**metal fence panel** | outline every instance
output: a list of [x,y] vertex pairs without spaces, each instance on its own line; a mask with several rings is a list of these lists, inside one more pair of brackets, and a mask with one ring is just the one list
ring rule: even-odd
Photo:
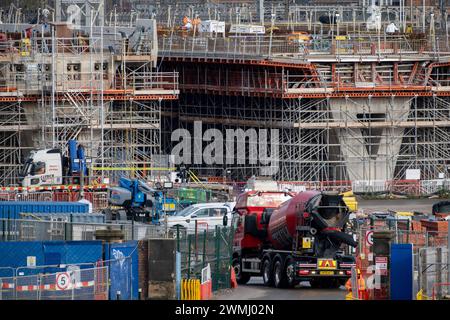
[[423,294],[430,297],[433,296],[438,299],[445,295],[449,295],[450,293],[448,285],[442,285],[447,283],[450,276],[449,271],[449,265],[447,262],[448,249],[444,247],[426,247],[419,250],[419,270],[418,284],[419,290],[422,290]]
[[192,234],[186,233],[181,234],[177,239],[177,249],[181,254],[181,269],[182,277],[186,279],[196,278],[201,279],[201,270],[209,263],[211,267],[212,284],[213,290],[216,290],[230,287],[230,268],[232,252],[232,241],[234,234],[234,229],[230,227],[218,226],[212,230],[201,230],[200,232]]
[[32,241],[65,240],[69,241],[74,240],[96,240],[95,233],[98,230],[104,230],[108,229],[115,230],[121,230],[124,234],[124,240],[140,240],[148,238],[156,238],[175,237],[173,230],[170,230],[161,225],[151,225],[142,223],[127,221],[115,221],[108,223],[97,223],[69,222],[67,217],[61,217],[57,219],[50,220],[18,219],[0,219],[0,241]]
[[26,275],[0,278],[0,300],[106,300],[108,291],[108,266],[103,266],[86,269],[63,270],[53,273],[39,273],[31,275]]

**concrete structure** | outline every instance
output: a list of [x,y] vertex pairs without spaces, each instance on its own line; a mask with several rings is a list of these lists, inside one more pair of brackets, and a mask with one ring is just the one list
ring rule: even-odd
[[[19,44],[2,43],[7,49],[1,57],[4,82],[2,98],[5,105],[3,123],[3,176],[15,179],[20,161],[28,150],[45,144],[64,147],[64,140],[75,137],[89,145],[90,155],[100,167],[116,166],[137,168],[140,176],[155,163],[155,155],[170,154],[172,150],[171,133],[178,128],[192,130],[195,121],[202,121],[205,129],[219,129],[223,134],[229,129],[279,129],[279,170],[273,179],[295,181],[385,181],[406,179],[406,169],[420,169],[421,179],[432,180],[448,176],[450,131],[450,48],[445,23],[423,19],[423,7],[404,8],[401,20],[399,8],[381,7],[381,31],[369,30],[367,8],[360,6],[312,6],[264,1],[250,3],[185,1],[174,7],[167,6],[167,0],[150,4],[158,23],[158,38],[152,21],[114,11],[104,14],[104,24],[82,25],[90,19],[81,18],[79,30],[86,35],[90,50],[86,51],[73,29],[56,24],[41,35],[38,26],[31,40],[32,55],[22,55]],[[231,24],[263,22],[267,30],[275,25],[278,29],[259,36],[207,36],[198,32],[180,30],[183,15],[225,22],[227,32]],[[261,172],[258,164],[235,165],[202,163],[192,167],[201,175],[232,178],[241,181]],[[393,21],[412,24],[414,34],[384,34],[385,27]],[[26,30],[30,25],[11,24],[12,31]],[[320,17],[337,17],[336,23],[321,23]],[[311,41],[301,40],[295,31],[311,35]],[[52,43],[58,46],[58,50],[47,50]],[[405,9],[411,9],[414,15],[405,15]],[[180,77],[178,92],[177,73]]]
[[394,180],[395,169],[404,133],[404,128],[398,127],[397,123],[407,121],[410,109],[410,98],[395,98],[359,99],[330,99],[330,109],[333,123],[340,124],[334,131],[340,146],[343,159],[347,165],[348,180]]

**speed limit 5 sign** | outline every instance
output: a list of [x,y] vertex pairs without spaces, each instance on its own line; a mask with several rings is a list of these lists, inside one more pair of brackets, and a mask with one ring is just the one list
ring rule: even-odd
[[59,290],[65,290],[70,288],[71,283],[71,279],[70,274],[66,272],[61,272],[63,273],[57,273],[56,276],[56,289]]

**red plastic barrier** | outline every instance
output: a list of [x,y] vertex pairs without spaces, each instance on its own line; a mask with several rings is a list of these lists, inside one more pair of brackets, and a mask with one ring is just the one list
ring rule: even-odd
[[200,285],[200,290],[201,300],[207,300],[211,299],[212,295],[212,282],[213,281],[209,280],[204,283]]

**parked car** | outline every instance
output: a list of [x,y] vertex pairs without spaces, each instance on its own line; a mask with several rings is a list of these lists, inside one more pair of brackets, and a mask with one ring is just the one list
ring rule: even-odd
[[[178,227],[187,229],[189,233],[195,231],[195,225],[197,220],[197,230],[212,230],[218,225],[223,225],[225,220],[229,226],[230,225],[232,216],[232,211],[235,205],[235,202],[218,202],[214,203],[207,203],[195,204],[185,208],[175,214],[175,215],[167,217],[167,224],[168,228],[175,229]],[[225,215],[227,218],[223,219]]]

